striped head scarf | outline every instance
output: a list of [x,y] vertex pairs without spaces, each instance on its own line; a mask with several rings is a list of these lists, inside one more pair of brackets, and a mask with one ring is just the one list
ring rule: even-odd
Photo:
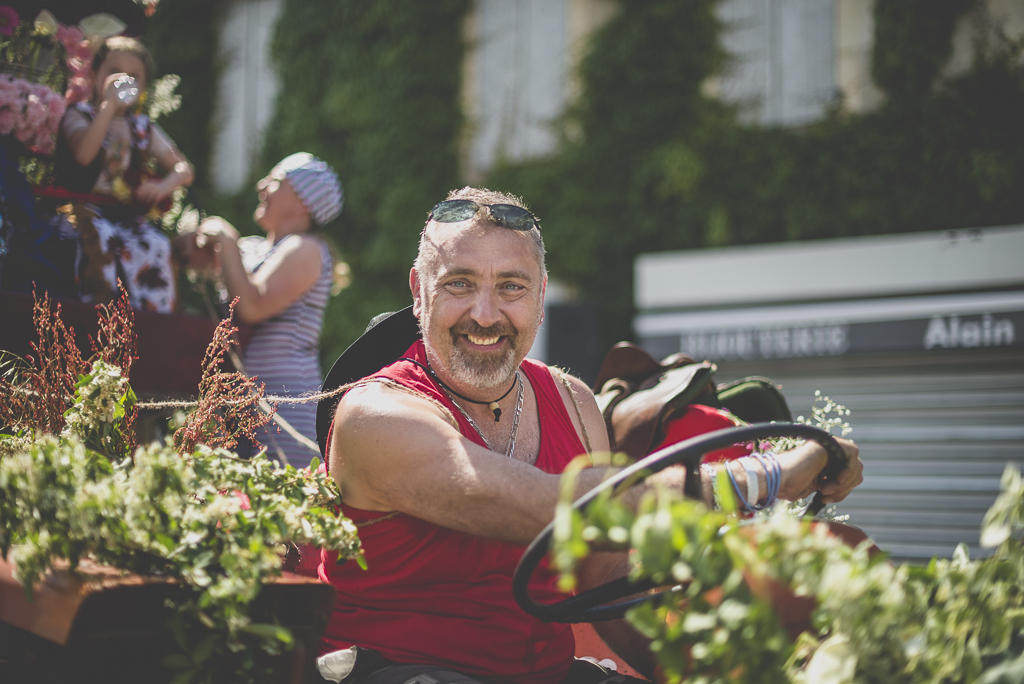
[[334,169],[324,161],[306,152],[297,152],[280,161],[277,167],[285,172],[285,178],[309,213],[314,222],[319,226],[323,226],[338,216],[341,212],[344,199],[342,186]]

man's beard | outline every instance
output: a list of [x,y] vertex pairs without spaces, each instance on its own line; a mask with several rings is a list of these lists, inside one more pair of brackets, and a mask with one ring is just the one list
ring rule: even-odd
[[[507,383],[516,370],[516,353],[518,333],[512,326],[497,325],[486,328],[471,324],[450,330],[452,349],[449,372],[457,381],[479,389],[484,389]],[[478,337],[506,337],[507,343],[501,352],[480,353],[467,349],[458,339],[466,334]]]

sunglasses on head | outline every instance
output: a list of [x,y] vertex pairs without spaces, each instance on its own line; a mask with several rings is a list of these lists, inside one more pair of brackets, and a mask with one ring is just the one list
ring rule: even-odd
[[442,223],[451,223],[464,221],[473,218],[482,207],[487,207],[491,218],[496,224],[509,229],[521,231],[527,231],[534,227],[540,228],[540,220],[524,208],[508,204],[481,204],[467,198],[441,201],[431,211],[427,221],[431,220]]

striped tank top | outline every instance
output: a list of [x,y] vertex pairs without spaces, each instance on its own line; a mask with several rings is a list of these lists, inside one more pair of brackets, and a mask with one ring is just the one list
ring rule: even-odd
[[[325,309],[330,293],[332,277],[332,259],[327,245],[317,238],[321,254],[321,271],[314,285],[280,314],[257,325],[245,351],[244,361],[247,372],[266,385],[266,395],[297,395],[319,391],[322,381],[319,353],[319,344]],[[320,454],[305,447],[271,422],[257,437],[272,458],[281,454],[294,467],[307,467],[311,459]],[[314,442],[316,438],[315,421],[316,403],[290,404],[279,403],[277,410],[296,430]],[[281,243],[271,244],[260,236],[241,238],[238,244],[245,270],[249,273],[256,273]]]

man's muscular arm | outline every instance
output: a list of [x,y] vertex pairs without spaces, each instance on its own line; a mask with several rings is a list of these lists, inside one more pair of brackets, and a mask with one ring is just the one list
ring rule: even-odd
[[[353,389],[338,405],[330,454],[330,468],[348,505],[366,510],[388,512],[396,510],[445,527],[485,537],[527,544],[552,520],[559,495],[559,476],[548,474],[532,466],[491,452],[464,438],[450,422],[447,413],[427,399],[376,383]],[[824,450],[813,443],[779,456],[783,466],[781,497],[795,499],[812,489],[826,458]],[[577,380],[572,386],[580,391],[580,409],[594,449],[608,447],[601,418],[590,392]],[[841,500],[860,480],[860,464],[853,446],[852,464],[828,493],[827,500]],[[580,473],[575,489],[578,498],[609,476],[606,468],[588,468]],[[644,486],[660,485],[681,491],[685,476],[681,469],[670,468],[648,479]],[[624,494],[624,501],[636,500],[643,493],[643,485]],[[742,472],[736,472],[740,487],[745,485]],[[564,401],[568,394],[559,382]],[[578,424],[574,408],[569,415]]]
[[[399,511],[445,527],[482,536],[527,544],[552,520],[559,495],[559,475],[548,474],[528,464],[493,453],[466,439],[454,428],[443,411],[429,400],[382,385],[373,384],[353,389],[337,407],[330,455],[330,468],[348,505],[366,510]],[[578,491],[580,495],[600,483],[607,473],[602,469],[588,469],[581,474]]]

